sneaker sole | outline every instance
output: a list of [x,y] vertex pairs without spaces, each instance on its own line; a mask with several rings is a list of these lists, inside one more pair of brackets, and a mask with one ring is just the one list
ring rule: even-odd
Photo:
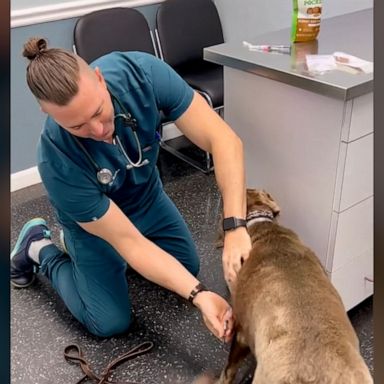
[[23,285],[15,283],[14,281],[10,280],[12,286],[16,288],[26,288],[33,284],[36,278],[36,277],[34,274],[33,277],[31,281],[27,284]]
[[64,251],[64,252],[68,254],[68,250],[65,243],[64,235],[64,231],[62,230],[60,230],[60,243]]
[[15,246],[11,253],[10,257],[12,258],[19,250],[20,245],[23,240],[25,235],[30,228],[37,225],[47,225],[46,221],[42,218],[34,218],[26,223],[23,227],[20,233]]

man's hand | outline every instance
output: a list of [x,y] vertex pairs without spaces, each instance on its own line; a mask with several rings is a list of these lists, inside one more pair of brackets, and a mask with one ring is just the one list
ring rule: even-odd
[[250,251],[252,246],[250,237],[245,227],[240,227],[233,230],[225,232],[224,239],[224,247],[222,256],[224,275],[224,277],[231,292],[232,291],[237,279],[237,275],[240,270],[242,265],[249,256]]
[[210,291],[200,291],[193,301],[193,304],[201,311],[205,325],[216,337],[227,342],[228,342],[232,339],[233,333],[234,320],[232,314],[232,310],[229,304],[222,297],[215,293]]

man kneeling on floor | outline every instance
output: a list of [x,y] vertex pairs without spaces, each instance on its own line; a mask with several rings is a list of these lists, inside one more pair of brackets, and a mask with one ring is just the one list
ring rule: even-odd
[[[93,334],[106,337],[127,331],[132,321],[129,287],[125,272],[128,264],[145,278],[190,300],[201,311],[205,324],[216,337],[230,340],[233,322],[229,305],[222,297],[204,288],[196,277],[199,270],[199,258],[188,227],[174,204],[164,192],[156,165],[159,147],[158,132],[161,110],[192,141],[213,155],[216,179],[223,198],[224,217],[246,218],[245,184],[242,143],[232,130],[184,80],[164,62],[149,54],[138,52],[113,52],[98,59],[90,66],[79,57],[63,49],[49,48],[45,39],[32,38],[25,44],[23,55],[30,60],[27,70],[27,83],[42,109],[48,115],[38,146],[38,167],[42,180],[61,226],[66,253],[52,243],[49,230],[44,219],[35,218],[24,225],[11,255],[11,281],[15,287],[26,287],[31,284],[38,270],[47,277],[73,315]],[[234,280],[242,261],[248,257],[251,244],[246,228],[240,226],[226,233],[223,254],[223,268],[227,282]]]

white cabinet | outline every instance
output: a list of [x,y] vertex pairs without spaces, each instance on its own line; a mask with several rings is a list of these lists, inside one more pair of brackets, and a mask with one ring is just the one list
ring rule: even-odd
[[368,297],[373,294],[373,254],[372,249],[362,254],[359,257],[352,260],[336,271],[331,273],[331,280],[337,290],[342,297],[345,308],[349,310]]
[[[326,267],[330,275],[331,280],[342,297],[345,306],[348,310],[373,293],[373,109],[372,94],[368,94],[350,101],[346,102],[344,120],[336,180],[335,196],[330,233]],[[349,121],[349,126],[345,123]]]
[[372,92],[350,100],[339,99],[319,94],[271,79],[229,67],[224,67],[225,119],[243,140],[245,151],[247,186],[264,188],[274,196],[282,209],[280,223],[294,230],[307,245],[313,249],[328,272],[333,283],[340,294],[347,311],[373,293],[372,279],[373,275],[373,104]]
[[372,257],[373,247],[373,196],[357,204],[353,207],[341,213],[333,212],[333,216],[330,233],[330,243],[326,267],[328,271],[335,272],[354,259],[370,252]]
[[340,150],[339,170],[338,175],[341,179],[338,183],[341,187],[340,191],[335,191],[342,194],[338,205],[336,201],[335,211],[343,211],[349,208],[353,205],[373,195],[373,133],[349,143],[341,143]]
[[[369,9],[324,20],[318,40],[307,44],[296,43],[290,54],[275,54],[251,51],[237,41],[231,41],[204,49],[204,59],[224,66],[224,118],[243,140],[245,152],[247,186],[266,189],[276,198],[282,210],[279,222],[295,231],[303,241],[315,252],[341,296],[347,311],[373,293],[373,73],[353,74],[338,70],[321,73],[311,73],[305,64],[304,54],[329,54],[342,49],[366,60],[373,60],[372,29],[373,11]],[[243,37],[254,44],[280,44],[289,40],[290,30],[284,29],[261,36]]]
[[345,111],[343,128],[342,133],[342,141],[346,142],[350,142],[355,140],[365,135],[373,132],[373,112],[372,108],[373,104],[373,93],[369,93],[364,95],[346,102],[345,105],[346,110]]

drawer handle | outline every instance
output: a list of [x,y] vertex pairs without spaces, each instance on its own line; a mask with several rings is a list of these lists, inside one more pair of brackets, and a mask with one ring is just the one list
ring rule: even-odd
[[369,282],[374,283],[374,279],[370,277],[366,277],[368,276],[364,277],[364,281],[365,280]]

